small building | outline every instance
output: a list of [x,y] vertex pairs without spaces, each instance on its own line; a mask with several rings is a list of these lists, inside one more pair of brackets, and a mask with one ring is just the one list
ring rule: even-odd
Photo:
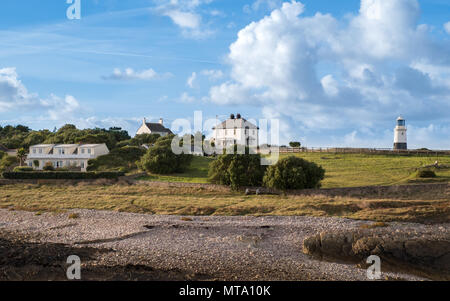
[[394,150],[407,150],[407,130],[406,123],[405,119],[401,116],[397,118],[397,121],[396,126],[394,132]]
[[35,145],[30,147],[28,156],[25,162],[29,167],[33,167],[37,170],[42,170],[47,163],[50,162],[54,168],[78,168],[83,172],[87,171],[88,161],[94,159],[100,156],[109,154],[109,150],[105,144],[41,144],[39,145]]
[[136,135],[145,134],[158,134],[163,137],[172,134],[171,130],[165,127],[164,126],[163,119],[161,118],[158,123],[148,123],[145,117],[141,126],[138,130],[136,134]]
[[213,139],[217,148],[225,148],[229,146],[236,145],[242,145],[250,147],[257,147],[259,143],[259,127],[250,122],[245,119],[239,114],[235,115],[231,114],[229,119],[226,120],[214,127],[213,128]]
[[0,151],[5,153],[10,156],[16,156],[17,154],[17,150],[15,149],[9,149],[4,146],[0,144]]

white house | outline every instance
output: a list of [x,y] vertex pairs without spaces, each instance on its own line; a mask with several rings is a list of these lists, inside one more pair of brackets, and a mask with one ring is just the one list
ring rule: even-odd
[[164,126],[163,119],[161,118],[158,123],[148,123],[144,117],[141,127],[138,130],[136,134],[136,135],[145,134],[158,134],[163,137],[167,135],[172,134],[171,130],[165,127]]
[[250,122],[245,119],[239,114],[235,117],[235,115],[231,114],[230,118],[224,121],[213,128],[213,134],[212,139],[214,140],[216,147],[221,148],[226,148],[227,146],[238,145],[243,145],[251,147],[257,147],[259,143],[259,127]]
[[[39,145],[35,145],[30,147],[28,156],[25,162],[28,166],[33,167],[38,170],[42,170],[45,165],[49,162],[56,168],[61,168],[76,167],[81,169],[81,171],[86,171],[89,160],[103,155],[110,154],[106,144],[41,144]],[[36,167],[34,163],[36,161],[40,163]]]
[[394,132],[394,149],[397,150],[407,150],[407,130],[406,123],[405,119],[401,116],[397,118],[397,123]]

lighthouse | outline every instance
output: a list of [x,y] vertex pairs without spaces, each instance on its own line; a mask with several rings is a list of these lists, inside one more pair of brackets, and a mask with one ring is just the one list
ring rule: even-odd
[[401,116],[397,118],[397,123],[394,132],[394,150],[407,150],[407,132],[406,123],[405,119]]

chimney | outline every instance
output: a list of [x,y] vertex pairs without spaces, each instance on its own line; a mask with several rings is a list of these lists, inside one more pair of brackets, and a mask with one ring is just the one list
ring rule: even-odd
[[241,114],[238,113],[237,115],[237,119],[241,119]]
[[146,124],[146,118],[144,116],[143,120],[143,124]]
[[161,118],[160,117],[159,124],[164,125],[163,123],[163,119]]
[[231,114],[230,117],[230,119],[233,119],[231,120],[235,119],[235,115],[233,114]]

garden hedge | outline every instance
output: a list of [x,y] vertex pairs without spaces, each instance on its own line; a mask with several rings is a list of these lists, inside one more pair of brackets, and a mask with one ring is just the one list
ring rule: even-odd
[[58,172],[52,171],[50,172],[38,171],[36,172],[4,172],[2,176],[6,179],[61,179],[70,180],[99,179],[116,179],[126,174],[122,172],[63,172]]

